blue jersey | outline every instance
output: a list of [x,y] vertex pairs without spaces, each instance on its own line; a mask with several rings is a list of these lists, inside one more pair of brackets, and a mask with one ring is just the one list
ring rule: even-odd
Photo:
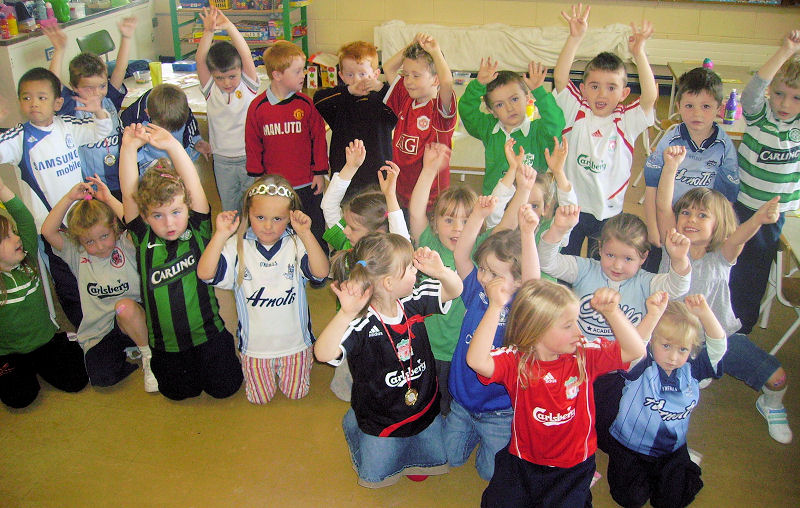
[[704,347],[695,359],[690,358],[680,369],[676,369],[668,376],[665,372],[654,360],[651,352],[627,372],[619,372],[626,379],[618,414],[610,429],[611,435],[627,448],[639,453],[656,457],[665,455],[673,452],[685,444],[690,417],[699,400],[699,389],[698,380],[712,377],[719,378],[722,374],[721,363],[714,369],[708,355],[708,351]]
[[[78,150],[82,168],[82,176],[85,178],[96,174],[112,191],[120,191],[119,176],[119,154],[122,130],[118,112],[127,93],[124,83],[120,91],[112,86],[109,80],[106,96],[102,99],[102,106],[107,112],[112,121],[112,133],[103,140],[80,146]],[[64,101],[58,115],[70,115],[79,118],[92,118],[94,114],[84,111],[74,109],[83,105],[78,95],[68,87],[63,86],[61,96]]]
[[[466,409],[471,412],[489,412],[511,408],[511,402],[507,391],[500,383],[485,385],[478,380],[476,372],[466,364],[466,357],[473,334],[484,315],[488,307],[489,300],[483,288],[477,279],[477,269],[473,268],[472,272],[463,281],[464,286],[461,297],[466,309],[458,341],[452,359],[448,381],[448,388],[453,398]],[[502,347],[506,323],[507,306],[501,316],[493,342],[494,348]]]
[[670,146],[686,146],[686,157],[676,172],[673,204],[688,191],[697,187],[705,187],[720,191],[730,202],[736,202],[739,188],[739,170],[736,149],[728,135],[714,122],[711,136],[698,146],[694,143],[685,125],[681,123],[667,131],[652,154],[648,158],[644,167],[646,186],[657,188],[664,164],[663,152]]
[[[199,154],[194,147],[196,143],[202,140],[197,122],[190,110],[186,123],[182,127],[170,133],[180,141],[193,161],[198,160]],[[123,127],[136,123],[148,124],[151,119],[146,111],[148,97],[152,90],[148,90],[120,115]],[[160,158],[168,157],[166,152],[147,144],[139,149],[137,156],[140,173],[144,172],[153,162]]]

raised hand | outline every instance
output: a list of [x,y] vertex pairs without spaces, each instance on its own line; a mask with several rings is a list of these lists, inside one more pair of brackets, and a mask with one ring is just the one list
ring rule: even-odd
[[478,216],[485,220],[494,210],[497,204],[498,198],[495,196],[479,196],[478,201],[473,208],[472,215]]
[[105,203],[109,201],[113,196],[110,191],[106,184],[102,181],[96,173],[94,175],[86,178],[89,185],[94,185],[96,188],[93,193],[95,198]]
[[438,279],[443,270],[449,270],[444,265],[438,253],[438,252],[427,247],[420,247],[414,252],[413,259],[413,264],[418,270],[431,277]]
[[763,204],[756,213],[757,219],[760,224],[772,224],[776,223],[780,216],[779,208],[780,202],[780,196],[775,196],[769,201]]
[[142,124],[130,124],[123,129],[122,146],[129,146],[137,149],[143,146],[149,142],[150,138]]
[[226,237],[230,237],[237,231],[240,221],[240,217],[237,211],[223,211],[218,214],[216,218],[216,232],[224,233]]
[[513,294],[503,278],[497,277],[488,282],[485,286],[484,289],[489,299],[489,304],[499,307],[503,307],[509,303]]
[[357,169],[363,164],[366,156],[366,149],[362,140],[358,139],[353,139],[345,149],[345,157],[347,165]]
[[539,217],[530,204],[524,204],[519,208],[518,215],[518,221],[520,230],[523,235],[527,234],[532,235],[534,234],[539,224]]
[[591,7],[587,5],[585,11],[581,2],[577,6],[573,4],[571,11],[571,16],[564,11],[561,11],[562,18],[568,22],[570,30],[570,37],[577,37],[582,38],[585,34],[588,28],[588,18]]
[[666,236],[665,241],[665,248],[671,260],[679,260],[687,257],[691,245],[691,241],[687,237],[680,233],[673,227]]
[[300,210],[292,210],[290,213],[290,221],[291,225],[295,232],[299,235],[310,232],[311,225],[312,221],[311,221],[310,217]]
[[686,146],[676,146],[671,146],[666,149],[663,154],[665,166],[669,165],[669,168],[676,169],[685,158],[686,154]]
[[425,148],[423,156],[423,171],[437,173],[443,169],[449,162],[451,153],[451,149],[447,145],[439,143],[430,143]]
[[517,170],[515,177],[515,184],[517,188],[517,191],[529,192],[534,186],[537,176],[537,171],[527,164],[522,164]]
[[666,291],[657,291],[647,298],[645,303],[648,315],[653,314],[659,318],[664,312],[670,300]]
[[96,116],[107,116],[105,115],[100,115],[105,112],[102,107],[102,97],[98,95],[93,95],[86,97],[81,97],[80,100],[85,104],[83,105],[76,104],[75,110],[81,111],[85,111],[93,114]]
[[67,194],[69,198],[73,201],[77,201],[83,199],[92,199],[94,192],[90,184],[83,182],[79,182],[70,189]]
[[485,61],[482,57],[480,65],[477,75],[477,81],[482,84],[486,85],[492,81],[497,77],[497,69],[498,65],[497,61],[493,61],[489,56]]
[[632,33],[628,40],[628,46],[631,53],[635,55],[644,53],[646,40],[650,38],[654,31],[652,23],[647,20],[643,20],[642,26],[637,28],[632,21],[631,24]]
[[47,37],[53,45],[55,50],[62,50],[66,47],[67,41],[67,35],[60,27],[56,25],[57,26],[41,26],[42,31]]
[[574,227],[578,223],[580,215],[580,207],[577,205],[564,205],[558,207],[553,220],[552,227],[563,233]]
[[434,52],[441,51],[439,44],[430,34],[422,33],[418,33],[416,37],[416,41],[427,53],[431,54]]
[[620,294],[616,291],[607,287],[601,287],[593,295],[590,302],[591,306],[606,317],[611,313],[619,309]]
[[[386,165],[382,166],[378,172],[378,179],[380,188],[384,196],[395,195],[396,193],[396,183],[400,173],[400,169],[394,162],[386,160]],[[386,172],[386,177],[382,176],[384,171]]]
[[510,136],[506,141],[504,145],[504,150],[505,154],[509,167],[508,171],[512,172],[516,171],[524,157],[524,148],[520,146],[520,154],[515,153],[515,148],[516,140]]
[[337,298],[340,304],[341,311],[348,315],[355,316],[368,304],[372,296],[373,290],[372,285],[364,288],[363,285],[354,281],[345,281],[338,283],[334,281],[330,286]]
[[217,27],[217,19],[218,9],[212,6],[211,8],[203,7],[202,11],[198,14],[203,23],[204,32],[210,33],[214,33]]
[[[169,131],[152,123],[147,123],[143,128],[147,136],[147,143],[158,149],[166,151],[169,146],[175,143],[180,143]],[[196,143],[195,149],[199,150],[197,145],[201,143]],[[139,132],[137,129],[137,136]]]
[[537,88],[543,85],[548,69],[545,65],[538,62],[530,61],[528,67],[528,74],[523,75],[523,79],[531,92]]
[[696,316],[700,317],[706,313],[711,311],[703,294],[694,294],[692,295],[687,295],[684,300],[684,302],[689,312]]
[[126,17],[122,19],[118,22],[118,28],[120,33],[123,38],[129,38],[133,37],[138,21],[136,17],[130,16],[132,17]]
[[800,51],[800,30],[793,30],[786,35],[782,43],[782,47],[789,51],[793,53]]
[[560,142],[556,136],[554,136],[554,148],[552,154],[548,148],[545,148],[544,154],[548,167],[554,174],[556,176],[564,173],[563,170],[568,153],[568,143],[565,135]]

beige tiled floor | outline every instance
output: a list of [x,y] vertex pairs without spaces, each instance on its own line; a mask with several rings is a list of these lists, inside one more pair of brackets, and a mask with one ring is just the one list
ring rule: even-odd
[[[311,392],[305,399],[291,402],[280,394],[265,407],[249,405],[243,390],[226,400],[215,400],[205,395],[179,403],[143,391],[141,375],[138,371],[114,388],[88,388],[77,394],[63,394],[44,384],[39,399],[26,410],[0,409],[0,506],[356,506],[477,506],[485,484],[475,473],[474,462],[418,484],[405,480],[391,487],[375,491],[357,486],[339,422],[349,405],[336,399],[327,387],[334,371],[328,365],[314,365]],[[734,379],[724,378],[703,391],[700,404],[693,416],[688,444],[702,454],[704,487],[694,505],[703,507],[734,506],[750,507],[797,506],[799,501],[800,437],[791,445],[779,445],[768,436],[765,423],[754,407],[756,393]],[[768,331],[754,331],[753,340],[768,349],[784,331],[795,313],[776,304]],[[327,288],[309,291],[315,332],[319,332],[333,313],[334,302]],[[794,338],[777,354],[792,379],[800,380],[800,336]],[[795,431],[800,433],[800,381],[789,389],[785,400]],[[219,291],[223,314],[230,329],[236,327],[231,292]],[[593,488],[595,506],[613,506],[604,479]],[[205,164],[200,164],[208,192],[216,202],[213,181]],[[598,452],[599,471],[605,473],[606,457]],[[628,202],[635,202],[642,187],[630,190]],[[641,149],[636,160],[641,168]]]

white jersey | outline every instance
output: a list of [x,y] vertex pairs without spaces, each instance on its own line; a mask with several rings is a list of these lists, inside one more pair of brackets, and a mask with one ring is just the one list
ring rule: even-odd
[[0,162],[17,165],[19,169],[20,197],[31,212],[38,228],[42,225],[52,206],[57,202],[75,185],[83,180],[81,163],[78,150],[79,146],[101,141],[112,132],[112,122],[110,118],[102,119],[91,118],[81,119],[69,116],[55,116],[51,125],[47,127],[37,127],[28,122],[20,124],[0,135]]
[[85,351],[94,346],[113,329],[115,321],[115,305],[121,298],[129,298],[135,301],[141,301],[140,281],[136,260],[136,251],[128,233],[126,231],[118,240],[110,257],[106,259],[88,255],[84,249],[73,242],[62,233],[63,247],[60,251],[54,248],[54,252],[66,262],[78,281],[80,299],[83,317],[77,332],[78,341]]
[[229,157],[246,156],[244,132],[247,114],[250,103],[257,95],[260,84],[258,77],[254,82],[242,72],[241,80],[238,87],[231,93],[226,93],[220,90],[211,78],[201,90],[207,102],[207,110],[209,129],[209,138],[214,154]]
[[240,259],[237,254],[236,236],[231,237],[224,246],[214,279],[206,282],[219,288],[234,290],[238,319],[239,350],[245,355],[257,358],[275,358],[293,355],[310,347],[314,340],[305,289],[307,280],[322,281],[310,273],[306,250],[302,242],[288,227],[277,243],[271,246],[262,245],[250,228],[245,234],[243,249],[245,271],[241,285],[236,284]]
[[610,116],[601,118],[594,115],[578,88],[571,82],[559,93],[555,94],[557,104],[563,110],[567,125],[561,135],[568,137],[569,151],[564,170],[567,177],[573,185],[583,212],[590,213],[599,220],[615,216],[622,212],[625,192],[630,179],[635,140],[646,128],[654,123],[653,111],[648,115],[642,110],[638,99],[628,105],[619,104]]

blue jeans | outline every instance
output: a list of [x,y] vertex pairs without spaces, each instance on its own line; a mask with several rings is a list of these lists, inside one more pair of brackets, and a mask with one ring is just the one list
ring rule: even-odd
[[767,381],[780,366],[779,362],[775,357],[766,352],[756,345],[745,335],[738,333],[733,333],[727,340],[727,350],[722,361],[723,372],[742,381],[756,391],[760,391]]
[[470,413],[454,399],[451,402],[451,410],[445,421],[444,436],[444,443],[450,465],[455,467],[463,465],[467,460],[477,445],[476,462],[476,468],[480,477],[484,480],[490,481],[494,473],[495,457],[496,453],[508,445],[511,435],[511,425],[513,417],[513,409],[479,413]]
[[[353,464],[357,472],[360,484],[372,487],[390,485],[385,480],[396,477],[410,467],[413,471],[404,474],[440,474],[446,472],[447,457],[443,444],[442,435],[443,423],[440,415],[424,430],[417,435],[406,437],[380,437],[364,433],[359,427],[352,407],[344,416],[342,425],[349,448]],[[431,471],[423,471],[427,468],[438,468]]]

